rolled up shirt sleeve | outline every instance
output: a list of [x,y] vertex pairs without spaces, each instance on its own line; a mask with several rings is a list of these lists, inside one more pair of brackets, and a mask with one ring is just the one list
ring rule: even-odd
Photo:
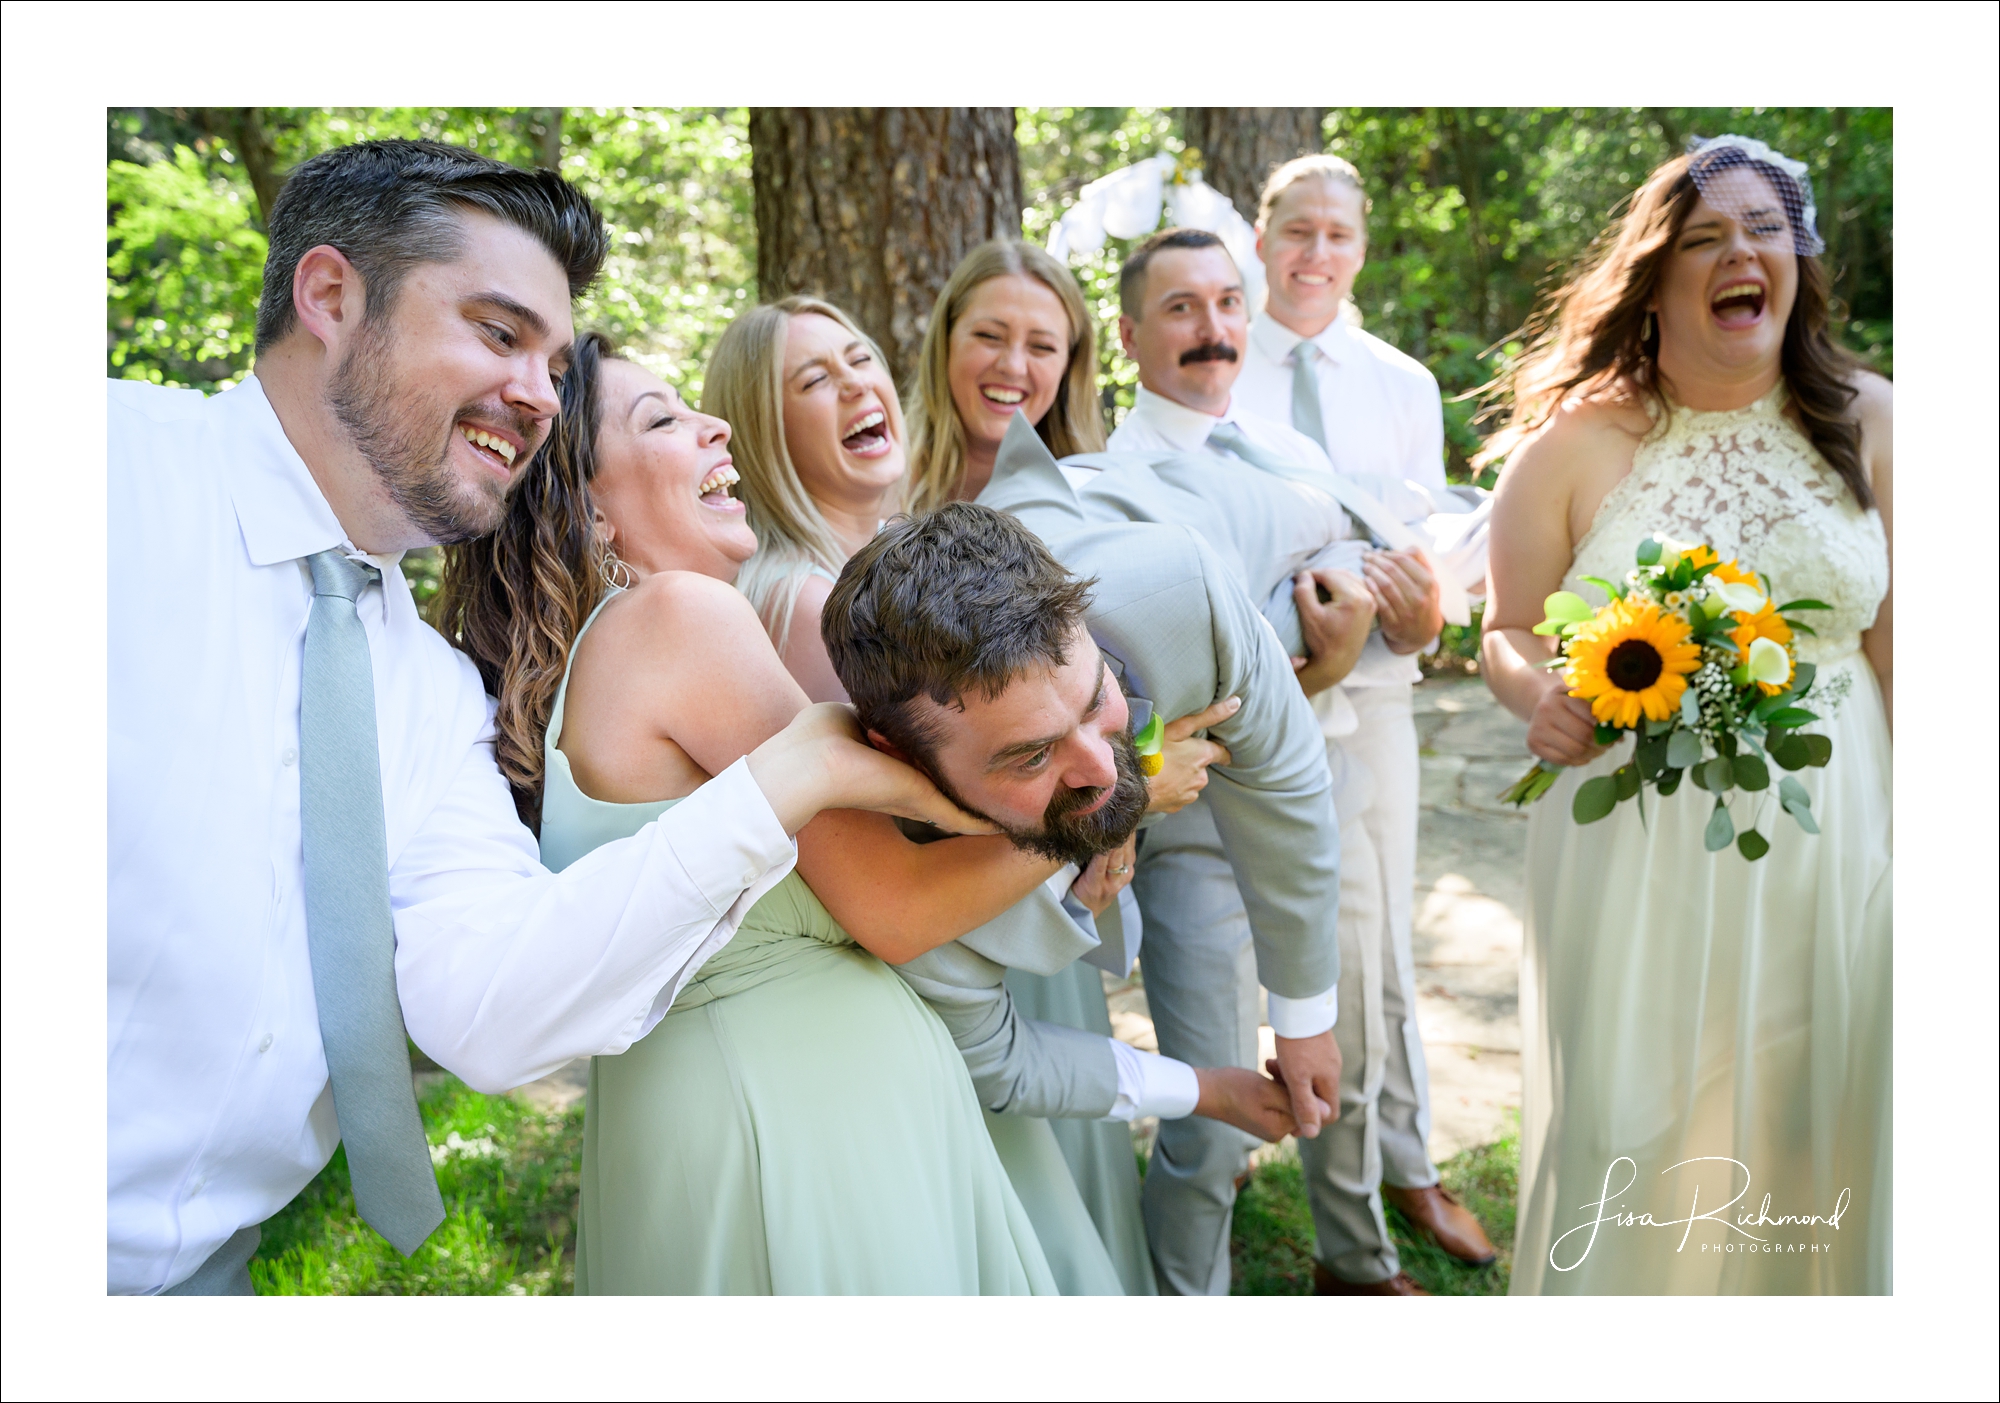
[[797,851],[742,759],[628,838],[604,844],[556,874],[541,866],[533,838],[516,818],[510,796],[486,746],[474,746],[443,798],[393,860],[390,883],[397,938],[396,970],[406,1028],[424,1053],[477,1089],[497,1092],[533,1080],[580,1056],[621,1053],[658,1024],[682,986],[735,932],[750,907],[794,868]]
[[1110,1041],[1118,1078],[1117,1098],[1105,1119],[1127,1122],[1152,1115],[1163,1119],[1179,1119],[1192,1114],[1199,1100],[1199,1082],[1192,1067],[1178,1060],[1146,1052],[1114,1039]]

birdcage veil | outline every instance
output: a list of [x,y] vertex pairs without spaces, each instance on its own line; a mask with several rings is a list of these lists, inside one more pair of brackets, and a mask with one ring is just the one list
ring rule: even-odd
[[[1787,243],[1798,256],[1817,256],[1825,246],[1816,229],[1816,208],[1806,165],[1774,151],[1762,141],[1733,133],[1706,139],[1692,138],[1689,150],[1689,173],[1704,199],[1712,207],[1740,223],[1756,237]],[[1766,185],[1777,194],[1788,228],[1780,229],[1762,191]],[[1727,173],[1744,168],[1761,177],[1762,181],[1728,180]]]

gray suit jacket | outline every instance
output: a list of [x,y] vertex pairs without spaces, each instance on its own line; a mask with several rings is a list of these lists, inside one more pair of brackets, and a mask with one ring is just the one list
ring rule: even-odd
[[[1227,695],[1243,697],[1242,709],[1210,733],[1232,752],[1232,765],[1213,769],[1205,796],[1249,913],[1261,983],[1281,995],[1303,999],[1337,983],[1338,837],[1323,737],[1292,673],[1285,647],[1255,608],[1238,574],[1199,534],[1154,502],[1145,521],[1113,517],[1109,505],[1086,509],[1040,441],[1017,415],[981,501],[1019,516],[1069,569],[1097,581],[1087,623],[1100,647],[1121,664],[1127,688],[1169,718],[1200,710]],[[902,966],[900,972],[940,1013],[965,1057],[982,1101],[991,1109],[1036,1115],[1099,1116],[1109,1111],[1116,1092],[1115,1065],[1103,1038],[1018,1017],[1001,982],[1006,966],[1050,974],[1091,949],[1095,942],[1044,888],[989,925]],[[1137,498],[1146,483],[1141,464],[1114,485]],[[1184,492],[1176,510],[1194,514],[1193,494]]]

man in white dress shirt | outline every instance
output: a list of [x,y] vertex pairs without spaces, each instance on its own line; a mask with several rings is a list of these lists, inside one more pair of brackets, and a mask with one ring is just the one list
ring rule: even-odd
[[[1340,787],[1335,798],[1342,824],[1340,941],[1343,955],[1337,1026],[1343,1069],[1341,1116],[1317,1140],[1301,1143],[1319,1239],[1317,1289],[1326,1294],[1415,1294],[1417,1288],[1401,1270],[1380,1206],[1379,1108],[1388,1066],[1416,1066],[1399,1084],[1423,1081],[1407,935],[1410,876],[1403,877],[1401,957],[1393,957],[1391,882],[1370,819],[1380,781],[1354,741],[1358,712],[1343,684],[1363,671],[1371,654],[1413,675],[1409,656],[1434,641],[1440,622],[1435,585],[1421,551],[1372,551],[1360,558],[1361,582],[1342,572],[1322,573],[1319,583],[1332,597],[1314,619],[1311,597],[1299,594],[1310,657],[1299,661],[1300,680],[1322,718]],[[1252,411],[1238,388],[1252,337],[1239,272],[1218,239],[1198,231],[1169,229],[1136,248],[1121,275],[1121,340],[1141,371],[1136,407],[1111,438],[1110,450],[1210,450],[1221,468],[1268,471],[1336,487],[1334,466],[1322,446],[1282,419]],[[1212,860],[1177,850],[1165,862],[1142,866],[1134,885],[1150,925],[1155,907],[1191,908],[1192,870]],[[1387,515],[1417,521],[1430,510],[1422,493],[1387,490]],[[1422,1146],[1427,1115],[1414,1137],[1420,1168],[1411,1170],[1425,1202],[1443,1195]],[[1366,631],[1371,615],[1381,628],[1355,654],[1353,624]],[[1148,969],[1148,999],[1157,1002],[1154,972]],[[1469,1223],[1471,1216],[1446,1201],[1441,1205]],[[1409,712],[1406,682],[1401,689],[1406,727]]]
[[[1338,156],[1298,158],[1274,171],[1261,194],[1257,246],[1267,274],[1267,302],[1251,327],[1235,401],[1247,410],[1297,427],[1324,449],[1336,473],[1410,522],[1430,509],[1423,493],[1445,494],[1442,408],[1436,379],[1423,365],[1351,323],[1342,313],[1367,253],[1367,199],[1356,169]],[[1421,677],[1412,652],[1395,644],[1386,631],[1371,640],[1342,687],[1357,722],[1341,744],[1373,776],[1372,797],[1362,818],[1380,867],[1377,935],[1369,940],[1378,974],[1381,1046],[1370,1059],[1364,1089],[1368,1112],[1348,1125],[1353,1144],[1335,1146],[1334,1173],[1313,1183],[1323,1266],[1345,1281],[1393,1279],[1399,1264],[1383,1223],[1378,1191],[1452,1255],[1476,1264],[1492,1260],[1493,1249],[1474,1218],[1441,1186],[1425,1146],[1430,1124],[1427,1070],[1417,1024],[1411,934],[1420,763],[1409,688]],[[1434,589],[1420,604],[1425,616],[1411,632],[1434,634],[1439,624]],[[1409,595],[1414,581],[1377,569],[1370,584]]]
[[551,172],[525,172],[443,145],[389,141],[341,148],[300,165],[273,208],[254,377],[215,398],[120,380],[109,384],[108,1291],[118,1294],[248,1294],[258,1225],[309,1183],[344,1137],[362,1214],[406,1253],[443,1217],[411,1088],[406,1039],[481,1090],[520,1085],[582,1055],[623,1051],[659,1021],[678,988],[796,859],[791,835],[821,807],[877,807],[954,822],[925,781],[863,745],[833,709],[815,709],[629,840],[604,846],[557,877],[542,867],[491,753],[492,709],[473,664],[419,620],[397,563],[404,549],[490,531],[509,483],[546,437],[572,336],[571,301],[598,271],[606,236],[590,202]]

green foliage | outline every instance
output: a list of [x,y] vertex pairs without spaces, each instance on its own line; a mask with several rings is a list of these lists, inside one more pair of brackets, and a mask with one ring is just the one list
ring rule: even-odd
[[1452,400],[1486,381],[1522,348],[1516,337],[1542,287],[1561,275],[1656,164],[1683,149],[1687,138],[1733,132],[1763,139],[1810,166],[1836,295],[1835,316],[1848,345],[1885,373],[1892,373],[1892,112],[1883,108],[1373,109],[1333,109],[1326,120],[1327,149],[1356,163],[1373,198],[1370,257],[1354,291],[1371,331],[1431,367],[1446,395],[1447,453],[1456,478],[1480,443],[1473,400]]
[[[1403,1269],[1423,1288],[1437,1295],[1504,1295],[1511,1277],[1519,1155],[1517,1135],[1510,1134],[1498,1142],[1462,1152],[1439,1166],[1443,1182],[1481,1222],[1500,1254],[1495,1264],[1481,1268],[1461,1263],[1415,1231],[1397,1210],[1384,1209]],[[1231,1233],[1232,1295],[1306,1295],[1312,1293],[1314,1231],[1300,1162],[1295,1151],[1278,1156],[1256,1169],[1236,1200]]]
[[212,171],[195,149],[177,144],[170,155],[146,165],[113,159],[107,165],[109,373],[114,377],[215,390],[232,386],[247,369],[267,241],[254,223],[254,202],[245,183]]
[[447,1210],[446,1222],[407,1260],[356,1216],[344,1148],[293,1202],[264,1224],[261,1246],[249,1269],[259,1295],[545,1295],[570,1293],[583,1107],[546,1115],[511,1097],[482,1095],[445,1074],[436,1074],[419,1101]]
[[[1021,219],[1024,239],[1043,244],[1084,185],[1136,162],[1161,154],[1178,154],[1185,149],[1170,108],[1071,108],[1017,108],[1017,140],[1026,208]],[[1138,369],[1122,355],[1118,335],[1118,268],[1138,240],[1110,238],[1097,253],[1070,263],[1097,322],[1101,393],[1109,430],[1135,402]]]

